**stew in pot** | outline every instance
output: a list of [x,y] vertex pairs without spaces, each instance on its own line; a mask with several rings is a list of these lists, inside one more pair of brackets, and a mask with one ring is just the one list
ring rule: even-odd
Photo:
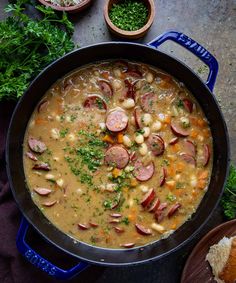
[[58,228],[75,239],[94,245],[110,248],[130,248],[136,246],[141,246],[168,236],[191,217],[196,210],[208,187],[212,166],[212,138],[207,119],[197,101],[182,83],[159,69],[139,63],[122,61],[97,62],[76,70],[56,82],[47,92],[34,111],[27,127],[24,143],[24,167],[26,179],[33,200],[45,216]]

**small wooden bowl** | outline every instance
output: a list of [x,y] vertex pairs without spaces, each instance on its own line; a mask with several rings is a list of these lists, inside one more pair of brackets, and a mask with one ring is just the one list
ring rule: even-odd
[[131,39],[137,39],[144,36],[150,28],[154,20],[155,14],[155,7],[154,0],[142,0],[143,3],[147,6],[148,10],[148,20],[146,24],[141,28],[135,31],[129,31],[123,30],[114,25],[110,19],[109,14],[109,12],[114,3],[115,5],[123,0],[106,0],[106,2],[104,8],[104,15],[105,21],[110,31],[116,35],[120,37]]
[[72,6],[65,7],[61,6],[54,5],[48,1],[42,0],[38,0],[40,3],[46,6],[48,6],[55,10],[60,11],[64,11],[70,13],[77,13],[83,10],[89,6],[91,4],[92,0],[84,0],[80,3],[76,5]]

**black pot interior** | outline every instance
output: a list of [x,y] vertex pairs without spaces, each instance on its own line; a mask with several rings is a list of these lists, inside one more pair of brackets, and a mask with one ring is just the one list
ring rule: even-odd
[[[229,146],[227,129],[221,112],[214,97],[201,80],[187,67],[175,59],[169,56],[164,53],[142,45],[129,43],[123,43],[115,42],[95,45],[77,50],[69,54],[55,62],[51,65],[35,79],[18,104],[16,108],[13,116],[8,134],[7,147],[7,165],[8,175],[14,197],[24,215],[28,220],[46,239],[65,251],[83,260],[94,263],[109,265],[124,265],[141,263],[148,260],[159,258],[169,253],[182,245],[191,238],[208,218],[216,206],[221,195],[228,171],[229,155]],[[204,111],[206,116],[209,121],[214,141],[214,154],[213,171],[209,188],[196,212],[191,219],[184,224],[174,233],[166,239],[153,243],[141,248],[135,248],[128,250],[118,250],[93,247],[81,242],[74,243],[73,239],[60,231],[47,220],[33,202],[25,183],[22,158],[22,146],[26,127],[32,113],[38,102],[52,84],[58,79],[62,77],[69,72],[85,64],[101,60],[112,59],[117,59],[122,58],[147,63],[162,69],[182,81],[197,99]]]

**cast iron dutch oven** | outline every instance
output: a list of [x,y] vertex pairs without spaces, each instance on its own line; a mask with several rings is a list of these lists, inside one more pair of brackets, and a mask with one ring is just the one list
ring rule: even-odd
[[[53,276],[65,279],[74,275],[81,271],[90,263],[111,266],[120,266],[137,264],[160,258],[174,251],[182,246],[195,235],[207,220],[216,206],[221,196],[228,172],[229,158],[229,143],[226,125],[220,109],[212,92],[218,70],[218,64],[216,60],[207,50],[190,38],[180,32],[170,31],[158,37],[147,45],[124,42],[112,42],[96,44],[76,50],[55,61],[37,76],[18,103],[13,115],[8,133],[6,155],[8,176],[14,197],[24,217],[17,239],[17,245],[20,252],[32,263]],[[69,72],[81,66],[95,61],[120,58],[142,62],[158,67],[183,82],[192,93],[200,104],[209,122],[213,137],[214,157],[212,175],[209,188],[195,214],[183,225],[168,238],[140,247],[129,249],[111,249],[96,247],[80,242],[75,243],[73,239],[56,228],[47,220],[32,200],[28,189],[26,185],[23,167],[22,152],[23,139],[27,124],[34,109],[42,97],[54,82]],[[31,249],[25,241],[25,236],[28,226],[28,222],[48,241],[81,261],[78,265],[69,270],[62,270],[43,258]],[[167,40],[172,40],[186,48],[202,60],[209,68],[209,75],[206,84],[188,67],[176,59],[156,49],[162,43]]]

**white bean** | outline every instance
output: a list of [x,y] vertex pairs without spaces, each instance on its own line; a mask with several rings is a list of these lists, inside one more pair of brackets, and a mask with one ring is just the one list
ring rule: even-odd
[[141,185],[140,184],[139,189],[144,193],[148,192],[149,188],[149,187],[145,185]]
[[59,115],[56,115],[55,117],[56,121],[60,121],[61,120]]
[[198,134],[197,139],[202,142],[204,139],[205,138],[201,135],[199,135]]
[[176,174],[175,176],[175,180],[179,180],[181,176],[180,174]]
[[75,141],[76,138],[74,134],[70,134],[69,133],[68,138],[70,141]]
[[139,153],[143,156],[145,156],[147,154],[148,150],[147,145],[144,143],[142,143],[139,148]]
[[151,114],[147,113],[145,113],[142,118],[143,120],[143,122],[145,126],[149,126],[152,122],[152,118]]
[[56,182],[59,187],[62,187],[64,183],[64,180],[61,178],[56,181]]
[[116,77],[120,77],[121,75],[121,70],[117,68],[114,68],[113,70],[114,74]]
[[129,202],[129,206],[132,207],[134,203],[133,199],[130,199]]
[[158,131],[162,128],[162,123],[161,122],[157,120],[157,121],[154,122],[151,127],[152,131],[155,131],[153,132]]
[[121,89],[122,87],[122,82],[119,80],[115,79],[112,83],[112,84],[113,87],[116,91]]
[[135,105],[135,101],[131,98],[126,99],[123,103],[123,107],[127,109],[130,109],[134,107]]
[[149,136],[150,134],[150,128],[148,127],[144,127],[143,130],[144,131],[143,135],[145,138]]
[[137,136],[136,134],[135,141],[137,144],[142,144],[144,142],[144,138],[143,135],[139,134]]
[[66,122],[71,122],[71,117],[68,115],[67,114],[65,118]]
[[58,157],[54,156],[53,159],[55,161],[59,161],[61,159]]
[[58,129],[56,128],[52,128],[51,131],[51,137],[54,139],[59,139],[60,135],[60,133]]
[[162,233],[166,230],[165,229],[162,225],[156,223],[152,223],[151,226],[152,229],[160,233]]
[[130,139],[127,135],[124,135],[123,138],[123,144],[128,147],[131,147],[132,145],[132,143]]
[[148,72],[145,77],[148,83],[152,83],[154,79],[154,77],[152,73],[150,72]]

